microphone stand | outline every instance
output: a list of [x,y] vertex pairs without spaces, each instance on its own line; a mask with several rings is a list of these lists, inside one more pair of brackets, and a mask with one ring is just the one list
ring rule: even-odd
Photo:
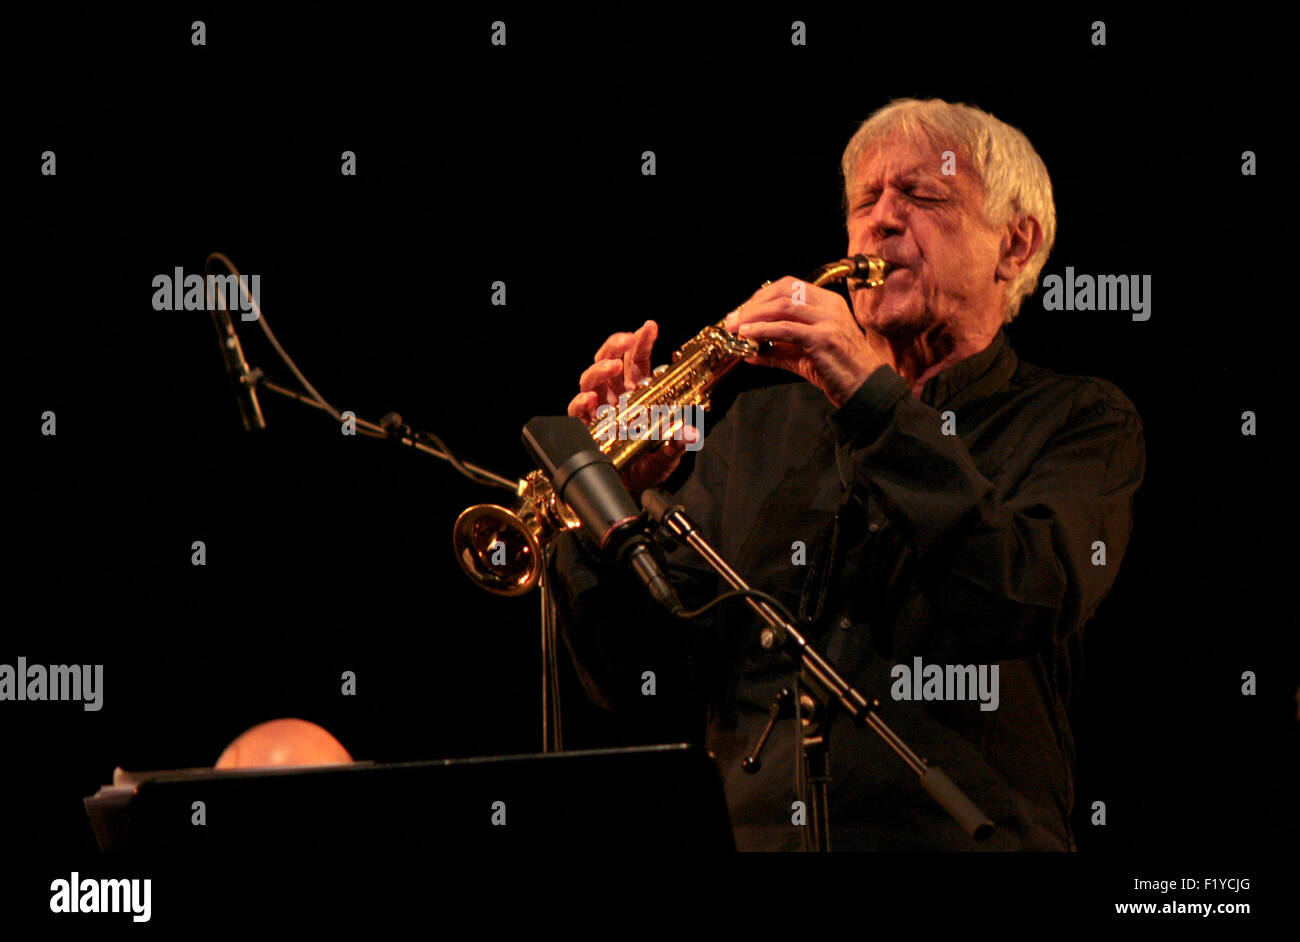
[[538,588],[541,598],[541,650],[543,663],[542,674],[542,729],[544,753],[563,751],[561,724],[558,655],[558,611],[545,569],[538,578]]
[[[746,595],[745,601],[766,623],[759,637],[764,650],[779,650],[801,667],[801,679],[822,709],[836,703],[856,725],[874,731],[918,776],[922,787],[974,839],[981,842],[993,832],[993,822],[938,768],[916,754],[878,715],[879,700],[867,698],[840,675],[782,614],[766,601]],[[681,543],[694,549],[734,590],[748,591],[751,587],[698,532],[681,506],[669,504],[662,492],[645,491],[641,501],[653,520]],[[821,730],[808,741],[811,748],[804,753],[808,781],[814,784],[811,807],[815,850],[829,851],[829,808],[827,804],[827,729],[820,723]],[[773,724],[770,720],[762,739],[769,734]]]
[[[221,253],[212,253],[205,263],[205,281],[209,309],[212,313],[228,375],[238,387],[238,403],[246,430],[264,429],[266,424],[254,391],[259,387],[337,418],[339,414],[322,400],[269,381],[261,369],[248,367],[223,295],[214,291],[209,266],[213,259],[219,259],[239,281],[240,288],[247,296],[247,290],[233,263]],[[543,752],[559,752],[562,748],[557,651],[557,612],[552,591],[543,572],[539,582],[542,610],[541,622],[542,672],[542,726]],[[445,450],[420,439],[437,437],[411,430],[396,412],[386,414],[378,424],[355,416],[356,427],[368,437],[387,439],[449,462],[467,477],[478,478],[479,482],[498,485],[518,495],[524,486],[470,462],[460,461]],[[253,297],[251,305],[276,350],[308,389],[312,389],[275,338]]]
[[[417,433],[401,423],[401,416],[390,412],[379,424],[358,417],[354,418],[357,428],[372,437],[385,438],[449,462],[453,460],[447,453],[420,440]],[[295,390],[284,387],[267,379],[259,368],[253,368],[241,382],[276,393],[284,397],[329,414],[328,407],[309,396]],[[477,474],[501,486],[514,491],[517,487],[517,483],[470,462],[462,461],[462,465]]]
[[[544,572],[538,586],[541,599],[542,709],[542,725],[543,753],[562,751],[562,743],[559,690],[557,619],[553,593]],[[383,438],[455,464],[451,455],[421,440],[419,434],[403,423],[398,413],[389,413],[378,424],[357,416],[355,420],[357,428],[369,437]],[[262,389],[329,414],[331,409],[319,401],[298,391],[280,385],[267,379],[260,368],[252,368],[237,377],[236,381],[251,388]],[[459,464],[488,481],[517,492],[517,483],[467,461]]]

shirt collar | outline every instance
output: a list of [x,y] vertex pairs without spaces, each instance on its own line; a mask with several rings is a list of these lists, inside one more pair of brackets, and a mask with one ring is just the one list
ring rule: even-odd
[[920,400],[935,409],[947,408],[955,411],[965,405],[988,397],[1010,380],[1018,365],[1018,359],[1004,330],[1000,328],[996,336],[984,350],[952,365],[927,381],[922,388]]

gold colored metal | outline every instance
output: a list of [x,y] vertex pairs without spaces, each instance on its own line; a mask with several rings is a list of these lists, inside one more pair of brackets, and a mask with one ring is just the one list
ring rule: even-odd
[[[721,321],[709,326],[672,354],[670,363],[657,367],[618,407],[588,426],[599,449],[621,471],[643,453],[672,438],[686,423],[690,407],[709,409],[711,387],[743,360],[760,352],[760,344],[727,331]],[[541,575],[546,546],[560,533],[580,527],[580,521],[557,495],[542,471],[532,471],[518,485],[514,509],[488,504],[474,505],[460,514],[453,529],[453,544],[458,562],[470,578],[487,590],[503,596],[519,596],[533,589]],[[882,284],[890,265],[876,256],[858,255],[821,266],[808,281],[816,287],[845,279],[871,289]]]

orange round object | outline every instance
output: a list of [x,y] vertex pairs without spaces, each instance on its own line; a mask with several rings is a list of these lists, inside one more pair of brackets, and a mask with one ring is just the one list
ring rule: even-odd
[[299,719],[286,718],[264,722],[249,729],[229,744],[218,759],[215,768],[220,769],[251,768],[286,766],[314,766],[352,763],[353,759],[346,749],[329,732],[319,725]]

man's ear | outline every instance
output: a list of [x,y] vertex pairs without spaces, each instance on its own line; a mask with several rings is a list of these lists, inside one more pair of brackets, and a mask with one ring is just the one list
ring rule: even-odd
[[1043,240],[1042,228],[1037,219],[1032,216],[1025,216],[1010,223],[1002,236],[999,260],[995,272],[998,280],[1011,281],[1026,267],[1041,245]]

